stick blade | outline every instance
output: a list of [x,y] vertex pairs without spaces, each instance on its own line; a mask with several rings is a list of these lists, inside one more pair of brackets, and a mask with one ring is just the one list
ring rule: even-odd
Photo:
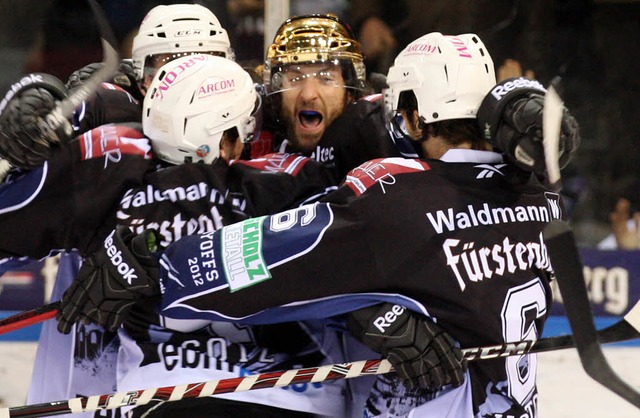
[[556,84],[560,81],[554,80],[548,88],[545,97],[543,112],[543,145],[549,185],[555,190],[560,190],[560,181],[561,177],[559,163],[559,144],[561,132],[561,126],[564,109],[564,104],[557,90]]
[[595,380],[640,409],[640,393],[624,381],[612,370],[603,353],[595,326],[593,315],[582,270],[582,264],[572,230],[566,221],[554,220],[547,225],[543,232],[543,236],[565,305],[567,315],[581,362],[587,374]]

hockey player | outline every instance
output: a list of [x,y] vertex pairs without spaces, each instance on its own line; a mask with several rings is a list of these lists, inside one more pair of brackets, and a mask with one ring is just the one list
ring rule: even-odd
[[[401,127],[386,118],[381,93],[363,96],[367,88],[363,55],[358,42],[349,28],[332,14],[326,15],[308,15],[290,18],[281,25],[268,49],[264,65],[263,82],[268,96],[269,114],[276,124],[266,122],[266,129],[273,132],[262,132],[260,142],[252,144],[252,155],[256,156],[271,149],[270,139],[278,151],[299,152],[336,169],[341,178],[350,170],[364,161],[385,156],[417,157],[422,151],[406,139]],[[500,81],[485,98],[478,113],[478,122],[486,138],[511,161],[542,178],[546,177],[542,143],[542,116],[544,88],[538,81],[521,78]],[[561,166],[565,166],[580,142],[578,125],[566,108],[563,117],[560,146]],[[336,150],[346,151],[336,158]]]
[[[542,238],[542,229],[551,219],[564,217],[559,195],[513,164],[506,163],[484,137],[475,120],[478,107],[495,82],[493,64],[482,42],[474,35],[445,36],[433,32],[414,41],[399,54],[388,76],[390,108],[402,116],[407,133],[419,143],[426,159],[387,158],[370,161],[353,170],[338,191],[315,204],[222,228],[214,233],[184,237],[165,250],[159,267],[145,251],[152,268],[136,267],[136,273],[153,283],[160,278],[162,314],[175,319],[235,320],[239,323],[266,323],[349,313],[348,324],[355,336],[384,355],[390,355],[400,345],[424,348],[419,325],[415,325],[415,312],[431,317],[463,347],[539,338],[549,309],[552,271]],[[469,364],[463,384],[405,390],[398,380],[388,376],[379,378],[367,404],[365,416],[414,416],[537,417],[536,356],[531,354]],[[90,279],[110,283],[124,283],[109,259],[96,255],[101,264],[79,276],[75,296],[83,296],[81,283]],[[112,312],[108,304],[90,304],[91,309],[75,317],[96,320]],[[409,368],[426,353],[419,351],[417,358],[395,359]],[[201,285],[195,282],[194,271],[213,279]],[[133,262],[137,257],[122,246],[124,257]],[[382,301],[393,304],[381,307],[373,306]],[[67,305],[83,310],[67,299]]]
[[[280,155],[228,166],[220,160],[209,166],[217,154],[217,140],[227,141],[227,134],[237,131],[241,138],[248,138],[252,132],[257,95],[248,74],[232,61],[205,55],[193,55],[170,63],[159,75],[154,94],[145,99],[144,130],[153,140],[153,148],[162,161],[174,163],[203,160],[204,164],[187,164],[155,170],[158,160],[151,159],[146,139],[133,129],[112,125],[96,128],[68,144],[54,149],[53,158],[40,167],[20,176],[13,175],[2,189],[2,196],[6,198],[0,228],[5,236],[15,236],[29,224],[31,232],[28,238],[2,243],[2,254],[42,257],[52,249],[77,249],[84,253],[95,250],[95,244],[105,237],[103,232],[118,224],[129,225],[140,231],[149,226],[158,227],[165,245],[186,234],[213,230],[251,215],[260,215],[295,206],[335,188],[336,181],[332,172],[304,157]],[[230,377],[256,370],[288,368],[298,365],[316,365],[328,355],[316,347],[330,342],[314,342],[309,336],[313,323],[306,323],[306,330],[296,325],[253,328],[209,324],[205,330],[190,329],[188,334],[166,331],[148,305],[134,309],[123,335],[121,351],[125,361],[120,368],[122,386],[132,388],[151,385],[162,377],[163,382],[186,382],[218,375]],[[205,399],[187,402],[192,416],[209,416],[212,410],[243,416],[250,410],[253,416],[306,416],[313,412],[341,416],[343,406],[340,385],[303,385],[286,390],[280,389],[234,397],[241,403]],[[172,409],[155,408],[149,416],[172,415]],[[270,408],[275,398],[280,408]],[[46,219],[36,214],[53,213]],[[225,151],[230,157],[234,148]]]
[[29,112],[37,112],[41,118],[51,111],[53,100],[60,100],[80,85],[104,64],[92,63],[73,73],[66,84],[66,90],[54,76],[37,74],[36,77],[46,77],[39,83],[40,91],[29,87],[28,79],[23,79],[17,87],[20,91],[10,91],[12,96],[22,97],[22,101],[14,100],[10,105],[19,109],[0,109],[0,114],[5,112],[15,119],[2,124],[0,132],[0,156],[17,168],[28,169],[39,166],[49,155],[49,148],[94,128],[109,123],[141,122],[141,102],[145,92],[156,71],[164,64],[172,60],[189,54],[202,53],[233,59],[234,55],[227,32],[213,13],[201,4],[183,4],[160,5],[151,9],[142,21],[132,46],[132,59],[122,60],[119,70],[109,83],[104,83],[92,96],[82,103],[70,122],[73,128],[57,132],[55,136],[48,132],[40,132],[41,125],[25,127],[19,125],[21,120],[35,120]]
[[[384,124],[377,125],[372,132],[363,132],[362,137],[354,137],[347,134],[355,131],[361,121],[354,121],[354,126],[347,126],[347,131],[336,129],[329,134],[324,134],[347,112],[352,112],[353,103],[363,96],[365,89],[365,69],[359,43],[349,28],[333,15],[305,15],[288,19],[280,27],[267,51],[263,73],[263,81],[266,91],[270,115],[276,123],[265,127],[272,130],[274,146],[278,151],[299,152],[325,164],[337,165],[342,175],[361,162],[383,155],[401,155],[390,140]],[[350,150],[339,158],[335,156],[337,148]],[[259,144],[252,144],[253,155],[261,151],[255,151]],[[270,134],[263,133],[262,140]],[[361,117],[355,111],[353,117]]]
[[[42,132],[39,120],[52,110],[56,101],[66,97],[67,92],[62,82],[47,74],[36,74],[38,86],[23,84],[0,114],[0,154],[15,167],[28,169],[37,168],[50,155],[50,148],[107,123],[118,123],[122,131],[125,122],[136,128],[141,120],[142,101],[146,87],[159,67],[170,60],[193,53],[203,53],[230,58],[234,58],[227,33],[213,13],[205,7],[195,4],[175,4],[154,7],[145,17],[133,42],[133,59],[122,61],[119,71],[110,82],[102,84],[97,92],[82,103],[75,113],[67,130],[54,133]],[[65,336],[58,333],[54,324],[45,323],[40,340],[27,402],[37,403],[94,393],[107,393],[115,390],[116,358],[119,342],[115,334],[89,324],[78,326],[72,335]],[[51,298],[58,301],[78,271],[79,260],[75,253],[64,252],[60,257],[58,272]],[[71,92],[101,67],[103,63],[95,63],[78,70],[69,77],[66,86]],[[112,175],[113,187],[109,189],[116,198],[116,182],[125,180],[124,176]],[[66,383],[62,385],[50,385],[51,375]],[[106,212],[94,211],[96,224]],[[129,171],[138,175],[145,170],[141,168]],[[70,359],[71,364],[61,363],[60,358]],[[145,167],[149,169],[155,168],[155,163]],[[58,187],[66,184],[63,180]]]

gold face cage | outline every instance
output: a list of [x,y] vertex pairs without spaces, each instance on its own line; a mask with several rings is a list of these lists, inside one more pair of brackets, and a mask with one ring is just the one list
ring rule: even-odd
[[351,61],[358,81],[365,81],[365,69],[360,45],[351,30],[339,21],[335,15],[309,15],[290,18],[281,25],[268,49],[264,67],[263,80],[266,85],[270,85],[272,74],[287,65],[292,64],[318,63],[334,61]]

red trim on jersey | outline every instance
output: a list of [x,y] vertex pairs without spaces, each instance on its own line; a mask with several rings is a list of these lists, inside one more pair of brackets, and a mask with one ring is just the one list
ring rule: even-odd
[[234,164],[241,164],[265,171],[273,172],[286,173],[295,176],[310,159],[306,157],[294,154],[280,153],[271,153],[262,156],[262,157],[250,160],[243,160],[235,161]]
[[349,172],[346,177],[343,184],[351,188],[357,196],[362,194],[369,188],[378,183],[384,187],[385,184],[390,185],[395,183],[394,175],[406,173],[418,172],[430,170],[430,166],[424,161],[414,159],[396,158],[385,158],[375,159],[362,164]]
[[101,126],[85,133],[79,142],[81,151],[81,158],[84,160],[106,156],[117,158],[122,154],[142,156],[145,159],[152,159],[151,146],[149,140],[141,133],[135,129],[124,126],[110,124]]

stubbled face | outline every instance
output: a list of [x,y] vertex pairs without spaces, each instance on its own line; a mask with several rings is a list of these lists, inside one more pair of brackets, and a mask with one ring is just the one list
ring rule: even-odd
[[348,92],[339,66],[328,64],[305,64],[288,68],[282,73],[281,110],[281,115],[286,125],[289,140],[302,151],[312,151],[316,146],[325,130],[343,111],[350,96]]

